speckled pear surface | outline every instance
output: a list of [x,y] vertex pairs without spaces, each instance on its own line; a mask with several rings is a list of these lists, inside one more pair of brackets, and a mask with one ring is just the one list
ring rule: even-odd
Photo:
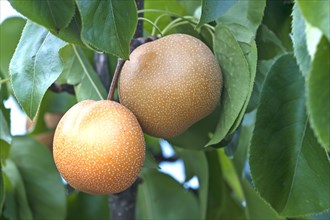
[[145,144],[142,130],[135,116],[126,108],[118,103],[111,101],[97,101],[87,100],[78,103],[71,108],[63,117],[59,123],[55,132],[53,153],[56,166],[66,181],[75,188],[81,191],[93,194],[102,194],[117,193],[122,191],[129,187],[136,179],[144,162],[145,152]]
[[181,134],[196,122],[210,114],[215,108],[219,101],[221,92],[222,82],[222,76],[220,68],[211,50],[201,41],[191,36],[182,34],[173,34],[143,45],[134,50],[130,56],[130,60],[126,62],[122,69],[119,81],[119,92],[120,102],[134,113],[140,123],[144,132],[157,137],[168,138]]

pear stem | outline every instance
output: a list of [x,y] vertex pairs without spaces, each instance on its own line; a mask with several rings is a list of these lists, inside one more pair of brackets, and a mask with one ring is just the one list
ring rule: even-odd
[[112,101],[114,100],[114,96],[115,90],[117,83],[119,75],[122,69],[125,62],[126,61],[119,58],[117,64],[114,75],[112,79],[112,80],[109,91],[107,99]]

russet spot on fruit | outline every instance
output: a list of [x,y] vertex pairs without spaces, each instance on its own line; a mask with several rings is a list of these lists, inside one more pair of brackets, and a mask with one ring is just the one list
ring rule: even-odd
[[182,34],[173,34],[143,45],[134,50],[130,56],[130,60],[125,63],[121,72],[119,82],[119,92],[120,102],[134,113],[138,120],[144,132],[157,137],[168,138],[181,134],[196,122],[210,114],[215,108],[219,101],[222,87],[222,74],[219,66],[211,50],[201,41],[191,36]]
[[62,118],[57,127],[55,132],[53,153],[56,166],[66,181],[75,188],[81,191],[93,194],[101,194],[118,193],[128,188],[136,179],[144,162],[145,152],[145,143],[142,130],[135,116],[125,107],[115,102],[106,100],[98,101],[86,100],[74,105]]

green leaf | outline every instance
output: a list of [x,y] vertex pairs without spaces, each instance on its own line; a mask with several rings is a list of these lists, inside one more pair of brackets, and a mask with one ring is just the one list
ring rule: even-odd
[[2,110],[0,110],[0,139],[4,141],[9,144],[11,144],[12,139],[9,127],[5,118],[2,112]]
[[0,163],[6,159],[8,155],[10,147],[10,145],[12,141],[10,130],[5,117],[3,114],[1,108],[0,110],[0,153],[1,151],[0,158]]
[[306,20],[308,22],[312,25],[320,29],[327,38],[329,42],[330,40],[330,28],[329,24],[330,16],[330,5],[328,1],[324,1],[310,0],[312,1],[297,0],[297,3],[302,13],[302,14]]
[[3,205],[5,200],[5,189],[4,180],[2,172],[2,164],[0,161],[0,216],[2,216]]
[[125,1],[119,0],[101,1],[103,0],[87,1],[82,1],[76,0],[76,3],[80,12],[82,20],[82,32],[81,34],[83,42],[101,51],[103,51],[125,59],[129,59],[129,48],[130,42],[134,34],[137,23],[137,12],[135,2],[132,0]]
[[62,183],[61,178],[55,166],[52,155],[48,149],[32,138],[25,136],[20,137],[15,137],[13,140],[12,146],[10,154],[10,159],[14,161],[22,177],[26,190],[27,198],[35,219],[64,219],[66,215],[66,199],[64,187]]
[[330,130],[330,115],[329,111],[330,107],[330,89],[329,91],[330,79],[329,71],[330,69],[330,57],[329,53],[330,47],[330,43],[324,37],[318,46],[316,54],[312,64],[311,70],[308,75],[306,84],[307,92],[306,90],[307,98],[307,109],[309,113],[311,125],[320,143],[330,152],[330,142],[329,138]]
[[[9,132],[10,130],[10,126],[11,128],[10,124],[11,120],[10,115],[11,109],[7,109],[4,104],[5,100],[6,100],[2,95],[2,89],[0,86],[0,111],[2,111],[3,117],[8,124],[7,123],[8,127]],[[0,123],[1,125],[1,120]]]
[[216,1],[212,0],[202,0],[202,10],[201,15],[197,28],[202,26],[203,25],[212,21],[215,21],[218,17],[222,15],[229,9],[234,5],[236,4],[237,0],[220,0]]
[[241,201],[243,201],[244,198],[242,188],[240,182],[241,173],[238,173],[235,168],[232,160],[229,159],[226,155],[224,149],[218,149],[217,152],[220,159],[220,162],[223,175],[223,178],[233,191],[232,194],[234,194],[236,198],[240,200]]
[[258,51],[258,59],[261,60],[269,60],[277,56],[284,54],[286,51],[286,49],[279,38],[276,36],[274,32],[269,29],[266,25],[262,24],[261,24],[258,30],[256,39]]
[[242,108],[238,117],[233,125],[230,130],[229,133],[233,133],[239,126],[240,125],[248,106],[251,96],[252,95],[255,81],[257,66],[257,49],[255,41],[253,41],[251,45],[246,45],[243,43],[241,43],[241,47],[244,53],[244,55],[248,63],[249,67],[249,75],[250,77],[249,82],[250,82],[248,91],[247,98]]
[[68,45],[61,49],[59,53],[61,58],[63,62],[63,71],[60,76],[58,80],[62,83],[67,83],[75,86],[75,90],[78,102],[84,100],[88,99],[97,100],[101,100],[106,98],[107,93],[105,89],[95,71],[92,66],[89,62],[84,52],[81,48],[72,45]]
[[264,12],[264,16],[262,22],[280,39],[282,43],[285,47],[286,48],[291,51],[292,49],[292,40],[290,35],[291,31],[292,17],[292,10],[293,4],[286,4],[282,1],[267,1],[267,4]]
[[[330,172],[330,164],[323,149],[319,145],[309,125],[307,115],[305,109],[305,102],[304,79],[299,70],[293,55],[285,55],[278,59],[271,69],[266,79],[263,89],[257,114],[254,134],[251,142],[249,163],[254,184],[257,190],[264,199],[282,216],[300,216],[323,211],[330,207],[330,179],[327,177]],[[318,190],[311,190],[317,186]]]
[[81,34],[81,20],[80,15],[78,9],[76,9],[75,12],[75,14],[67,27],[58,31],[50,30],[51,33],[61,39],[67,42],[75,44],[80,46],[84,46],[84,43],[82,42],[80,34]]
[[85,220],[108,220],[110,215],[109,205],[108,204],[108,200],[109,196],[107,195],[99,196],[95,195],[91,195],[80,192],[75,191],[68,196],[68,208],[67,220],[78,220],[76,219]]
[[54,113],[66,113],[75,103],[76,105],[76,99],[73,95],[66,93],[56,93],[51,91],[47,91],[47,92],[45,95],[45,105],[47,104],[46,108],[45,108],[47,112]]
[[[6,81],[8,82],[0,83],[0,104],[1,106],[1,102],[3,106],[3,101],[8,99],[10,95],[10,91],[9,90],[10,86],[8,86],[10,83],[10,81]],[[0,72],[0,80],[6,80],[5,81],[9,78],[8,77],[5,79],[4,74],[3,75],[1,71]]]
[[306,25],[300,10],[296,3],[295,5],[294,3],[292,21],[292,38],[294,53],[295,56],[298,64],[302,73],[306,76],[309,71],[311,62],[311,58],[308,51],[307,45],[306,34],[305,29],[306,31]]
[[[19,40],[24,26],[26,22],[24,19],[17,17],[12,17],[3,21],[0,25],[0,62],[0,80],[4,80],[9,78],[9,64]],[[0,83],[0,103],[4,99],[8,99],[10,93],[12,93],[10,84],[10,80],[6,82]]]
[[[82,60],[78,58],[76,52],[75,54],[74,46],[70,45],[66,45],[66,46],[60,49],[59,54],[61,59],[63,63],[63,70],[61,74],[56,81],[57,83],[62,84],[66,84],[75,85],[80,83],[84,74],[84,69],[88,69],[84,67],[91,64],[85,64],[79,61]],[[85,72],[89,73],[88,71]]]
[[17,0],[9,0],[13,8],[31,20],[49,29],[56,31],[58,31],[68,26],[71,20],[74,15],[75,9],[74,0],[63,0],[59,1],[59,0],[54,1],[50,0],[41,1],[37,0],[23,0],[25,1]]
[[224,184],[222,192],[223,192],[222,198],[223,196],[222,203],[223,205],[221,209],[220,215],[218,219],[234,219],[245,220],[246,218],[245,209],[243,206],[241,201],[240,201],[232,195],[232,189],[226,184]]
[[[198,179],[199,185],[198,193],[199,197],[200,211],[201,212],[200,219],[206,219],[207,211],[208,190],[209,180],[209,171],[208,166],[207,159],[204,152],[202,151],[196,151],[180,149],[177,148],[176,151],[178,154],[183,160],[185,165],[186,177],[186,181],[196,175]],[[187,172],[191,174],[187,176]]]
[[207,215],[205,219],[220,219],[221,214],[225,205],[224,202],[224,183],[222,175],[222,172],[218,155],[215,151],[210,151],[212,152],[206,152],[205,154],[207,158],[208,171],[207,202]]
[[16,98],[23,109],[31,119],[36,115],[42,99],[49,86],[55,81],[62,71],[62,65],[58,53],[59,49],[64,46],[65,43],[48,32],[47,30],[36,24],[31,22],[27,22],[22,34],[20,41],[12,59],[10,65],[11,82]]
[[[187,15],[188,14],[194,14],[194,13],[197,9],[201,5],[200,0],[189,1],[185,0],[179,0],[176,2],[179,2],[181,6],[185,9]],[[144,0],[147,1],[149,0]],[[166,2],[168,2],[167,0]]]
[[224,83],[221,96],[220,113],[220,118],[212,139],[208,142],[207,146],[214,145],[218,143],[227,135],[240,113],[247,99],[250,88],[250,79],[249,66],[241,48],[235,38],[226,27],[222,25],[218,25],[216,28],[214,46],[214,50],[222,71]]
[[[175,1],[160,1],[148,0],[144,0],[144,7],[145,9],[158,10],[165,11],[163,12],[158,13],[148,12],[144,13],[144,17],[152,21],[156,21],[157,19],[157,26],[162,30],[172,21],[173,17],[169,16],[171,15],[166,12],[173,13],[183,16],[189,14],[193,14],[188,12],[182,4],[183,4],[183,2]],[[150,35],[152,31],[153,26],[148,24],[146,21],[144,24],[144,31],[148,34]],[[191,7],[191,1],[188,2],[185,0],[185,4],[189,4]],[[160,17],[159,21],[157,18]],[[200,4],[200,2],[197,3]]]
[[259,60],[257,63],[257,67],[256,76],[252,93],[247,110],[249,112],[257,108],[259,104],[260,98],[260,94],[265,80],[270,69],[278,57],[275,57],[275,58],[268,60]]
[[4,78],[8,78],[9,76],[9,64],[12,57],[14,53],[16,47],[18,43],[23,29],[26,22],[23,18],[16,17],[12,17],[3,21],[0,25],[0,49],[1,47],[0,54],[0,70],[2,73]]
[[0,219],[2,220],[6,220],[10,218],[18,218],[17,216],[18,214],[16,210],[17,208],[17,204],[15,204],[15,200],[14,195],[15,192],[10,181],[8,176],[4,173],[4,167],[2,164],[2,177],[5,195],[4,200],[5,198],[2,209],[0,211]]
[[8,159],[5,164],[3,168],[4,174],[8,177],[8,181],[5,181],[6,193],[4,216],[8,217],[11,219],[24,219],[28,220],[33,219],[32,210],[29,206],[27,195],[27,190],[24,185],[22,177],[16,165],[13,161]]
[[151,169],[155,169],[159,168],[158,164],[151,151],[147,148],[145,156],[145,162],[144,160],[143,168]]
[[248,218],[248,219],[255,220],[262,220],[266,219],[279,220],[283,220],[287,219],[283,217],[279,217],[277,213],[261,198],[248,182],[245,178],[241,182],[244,193],[246,204],[247,209],[246,210]]
[[255,118],[255,111],[252,112],[245,115],[240,128],[240,132],[238,144],[237,149],[234,155],[233,156],[233,164],[235,167],[237,175],[238,175],[240,179],[243,175],[244,168],[246,164],[247,160],[247,155],[251,140],[254,128]]
[[223,15],[218,18],[217,21],[219,23],[224,23],[234,34],[237,40],[241,42],[250,43],[255,37],[258,28],[261,23],[264,14],[264,10],[266,5],[266,1],[264,0],[254,1],[256,0],[238,0],[238,2],[232,7]]
[[196,197],[190,192],[184,189],[182,185],[181,185],[172,178],[171,177],[156,170],[146,170],[142,173],[143,183],[139,185],[138,190],[137,200],[136,215],[136,219],[195,219],[200,215],[200,211],[198,201]]
[[206,153],[208,161],[209,169],[209,180],[208,203],[208,212],[207,219],[245,219],[244,207],[242,206],[242,202],[237,196],[237,194],[234,189],[230,187],[225,180],[224,175],[225,175],[222,168],[223,163],[220,159],[219,155],[219,151],[217,152],[215,151],[211,152],[211,151]]
[[160,143],[160,139],[146,134],[144,134],[144,137],[146,144],[147,149],[149,149],[153,155],[161,155],[162,153],[162,151]]

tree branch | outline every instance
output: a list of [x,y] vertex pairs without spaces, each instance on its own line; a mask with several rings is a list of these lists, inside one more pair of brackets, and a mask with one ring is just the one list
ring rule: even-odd
[[143,179],[139,178],[134,182],[135,183],[126,190],[122,192],[117,194],[113,194],[109,196],[109,203],[111,210],[112,215],[111,219],[114,220],[130,220],[135,219],[135,209],[136,205],[137,189],[139,184],[142,183],[142,180]]

